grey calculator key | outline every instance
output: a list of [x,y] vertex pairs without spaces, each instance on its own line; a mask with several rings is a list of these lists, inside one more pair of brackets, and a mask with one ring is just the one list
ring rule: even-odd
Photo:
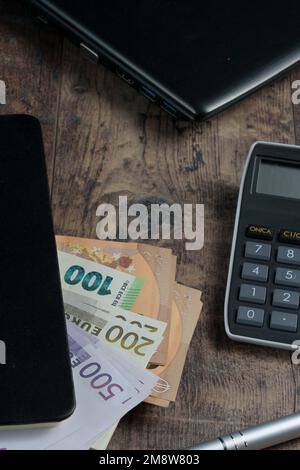
[[242,325],[249,326],[259,327],[263,327],[265,314],[264,310],[251,307],[239,307],[237,317],[237,323]]
[[253,285],[242,284],[240,290],[239,300],[247,302],[249,302],[257,304],[265,304],[266,298],[267,289],[264,287]]
[[298,315],[285,313],[283,312],[272,312],[271,319],[270,328],[272,329],[281,331],[286,332],[297,332],[298,328]]
[[299,307],[300,296],[298,292],[284,290],[280,290],[278,289],[274,291],[273,300],[273,306],[279,307],[283,307],[289,309],[298,309]]
[[300,249],[295,248],[291,247],[279,247],[278,250],[277,257],[277,261],[280,263],[300,266]]
[[259,260],[268,261],[271,259],[271,245],[257,242],[248,242],[246,243],[245,252],[245,257],[251,259],[255,259]]
[[245,263],[243,264],[242,275],[242,279],[248,280],[252,280],[256,281],[265,282],[268,280],[269,271],[269,267],[264,265],[255,264],[249,263]]
[[300,271],[286,268],[277,268],[276,272],[275,283],[292,287],[300,287]]

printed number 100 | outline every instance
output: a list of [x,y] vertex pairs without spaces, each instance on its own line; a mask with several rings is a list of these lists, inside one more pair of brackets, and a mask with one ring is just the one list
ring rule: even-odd
[[64,276],[64,280],[67,284],[72,285],[77,285],[81,283],[83,289],[90,292],[97,291],[98,294],[102,296],[109,295],[111,294],[111,290],[109,288],[113,280],[113,277],[107,276],[103,281],[103,276],[98,272],[91,272],[86,274],[85,270],[83,267],[75,265],[69,268]]

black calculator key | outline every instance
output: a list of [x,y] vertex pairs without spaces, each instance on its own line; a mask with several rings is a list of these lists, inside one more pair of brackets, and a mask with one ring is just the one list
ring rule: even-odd
[[277,260],[279,263],[300,266],[300,249],[291,247],[279,247],[278,250],[277,256]]
[[266,300],[266,297],[267,289],[264,287],[253,285],[242,284],[240,290],[239,300],[245,302],[249,302],[257,304],[265,304]]
[[287,268],[277,268],[276,272],[275,281],[276,284],[279,284],[292,287],[300,287],[300,271]]
[[281,230],[279,236],[279,241],[283,243],[289,244],[293,244],[300,245],[300,232],[291,230],[283,229],[285,230]]
[[257,239],[266,240],[272,241],[274,237],[274,230],[268,227],[257,225],[250,225],[247,229],[246,234],[249,238],[253,238]]
[[243,325],[248,326],[259,327],[263,327],[264,322],[265,314],[264,310],[250,307],[239,307],[237,317],[237,323]]
[[277,307],[281,307],[289,309],[298,309],[299,307],[300,296],[298,292],[275,289],[273,296],[273,301],[272,305]]
[[298,329],[298,315],[285,313],[283,312],[272,312],[271,319],[270,328],[272,329],[281,331],[286,332],[291,332],[296,333]]
[[261,282],[265,282],[268,280],[269,270],[268,266],[257,264],[248,263],[244,263],[243,265],[242,272],[242,279],[247,280],[252,280]]
[[248,242],[246,243],[245,252],[245,257],[249,259],[254,259],[264,261],[270,261],[271,257],[271,245],[257,242]]

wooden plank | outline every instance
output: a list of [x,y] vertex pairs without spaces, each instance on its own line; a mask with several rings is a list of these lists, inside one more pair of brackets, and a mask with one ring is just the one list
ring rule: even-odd
[[0,38],[0,79],[6,81],[7,91],[7,105],[0,105],[0,114],[24,113],[34,115],[41,120],[43,130],[50,187],[52,184],[52,178],[54,167],[55,148],[56,118],[59,98],[60,82],[60,70],[62,43],[62,39],[56,32],[37,22],[29,13],[27,8],[14,1],[9,2],[0,0],[1,33]]

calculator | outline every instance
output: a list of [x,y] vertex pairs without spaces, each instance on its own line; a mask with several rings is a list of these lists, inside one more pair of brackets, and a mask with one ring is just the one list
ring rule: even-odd
[[225,324],[227,335],[233,340],[291,350],[299,349],[300,331],[300,147],[287,145],[257,142],[250,150],[241,184],[234,232],[225,302]]

